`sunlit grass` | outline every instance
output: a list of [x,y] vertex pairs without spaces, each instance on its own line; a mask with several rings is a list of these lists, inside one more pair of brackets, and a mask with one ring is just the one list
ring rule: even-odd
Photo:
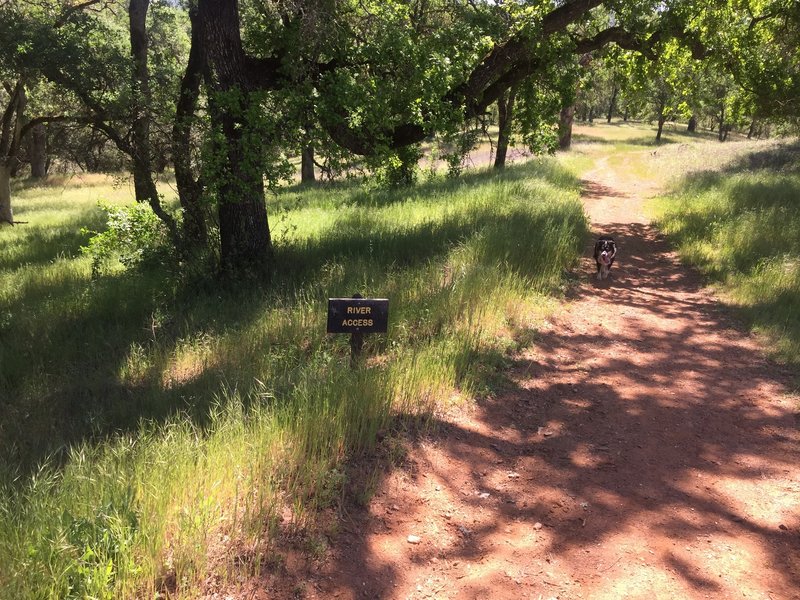
[[800,154],[797,144],[773,144],[763,151],[746,155],[720,172],[699,173],[683,181],[673,194],[659,200],[656,205],[660,227],[676,241],[683,259],[698,267],[718,284],[725,299],[740,309],[740,313],[753,328],[765,334],[770,340],[770,347],[779,358],[800,365],[800,225],[800,174],[797,167]]
[[[14,210],[24,225],[0,230],[0,487],[0,598],[121,598],[192,589],[201,574],[255,573],[274,560],[272,544],[279,529],[306,527],[320,510],[336,505],[348,485],[346,459],[375,449],[377,432],[491,392],[497,367],[540,321],[562,289],[564,272],[576,261],[586,229],[576,178],[550,159],[508,169],[506,174],[472,173],[459,180],[432,179],[415,188],[393,192],[342,185],[285,189],[269,201],[279,272],[269,285],[233,290],[211,283],[188,288],[175,284],[165,272],[126,273],[115,267],[93,280],[90,261],[77,250],[87,240],[81,229],[102,227],[97,201],[128,202],[130,190],[104,180],[16,190]],[[326,298],[356,293],[390,298],[389,333],[368,337],[365,365],[350,369],[348,337],[325,334]]]

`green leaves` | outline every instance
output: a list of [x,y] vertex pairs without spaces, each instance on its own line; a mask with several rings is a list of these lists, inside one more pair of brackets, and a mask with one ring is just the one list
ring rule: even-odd
[[100,208],[107,214],[107,230],[100,232],[83,230],[82,233],[92,235],[87,245],[81,247],[81,253],[92,258],[92,274],[96,277],[110,264],[117,261],[127,268],[143,267],[169,264],[174,261],[174,251],[171,247],[168,232],[165,226],[146,204],[136,204],[128,206],[114,206],[101,203]]

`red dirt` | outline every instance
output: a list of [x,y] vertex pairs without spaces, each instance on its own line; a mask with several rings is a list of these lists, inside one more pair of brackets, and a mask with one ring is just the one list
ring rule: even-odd
[[[563,311],[538,336],[535,345],[515,358],[511,389],[480,402],[472,412],[442,419],[433,433],[413,448],[404,467],[386,476],[366,510],[351,513],[324,562],[304,571],[292,589],[269,575],[247,597],[271,598],[290,593],[305,598],[595,599],[800,598],[800,464],[798,450],[797,398],[787,392],[791,373],[766,360],[756,339],[740,330],[694,272],[681,265],[659,234],[641,216],[641,198],[625,191],[602,164],[585,181],[584,201],[596,232],[614,235],[620,250],[609,281],[595,281],[591,259],[583,259],[584,276]],[[408,543],[409,535],[419,536],[420,543]]]

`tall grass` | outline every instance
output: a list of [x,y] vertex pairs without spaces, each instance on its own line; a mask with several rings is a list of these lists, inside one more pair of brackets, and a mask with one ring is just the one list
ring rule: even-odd
[[699,268],[717,282],[726,299],[740,309],[740,313],[752,327],[768,336],[776,356],[790,363],[800,364],[800,144],[779,145],[767,152],[753,152],[719,172],[699,173],[685,179],[673,194],[658,200],[657,207],[659,226],[676,241],[682,257]]
[[[201,575],[255,572],[275,561],[273,541],[279,530],[308,525],[320,509],[335,506],[348,486],[346,460],[374,449],[379,430],[487,392],[498,361],[549,309],[581,247],[586,228],[575,178],[548,160],[509,169],[505,175],[473,174],[459,181],[431,181],[407,191],[368,191],[348,186],[285,190],[270,202],[279,274],[268,286],[234,291],[208,286],[181,290],[163,272],[127,273],[116,270],[92,281],[89,260],[77,254],[77,224],[99,223],[94,196],[116,193],[101,181],[77,190],[69,205],[46,189],[21,190],[16,199],[16,214],[29,225],[0,231],[0,391],[0,598],[124,598],[192,590]],[[356,293],[390,298],[389,334],[368,338],[366,363],[351,370],[347,337],[324,334],[326,298]]]

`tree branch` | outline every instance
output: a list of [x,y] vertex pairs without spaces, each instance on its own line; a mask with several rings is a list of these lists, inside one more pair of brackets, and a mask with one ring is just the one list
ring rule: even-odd
[[[20,103],[21,97],[24,93],[24,88],[22,80],[18,80],[10,94],[10,100],[0,120],[0,156],[7,156],[12,157],[15,153],[15,143],[14,139],[19,132],[20,108]],[[14,122],[14,126],[12,129],[12,122]]]
[[21,129],[20,138],[24,139],[29,130],[40,124],[58,122],[67,122],[93,125],[96,119],[90,116],[86,116],[54,115],[51,116],[45,116],[37,117],[28,121]]
[[[445,95],[444,101],[454,106],[463,106],[466,119],[480,114],[507,89],[532,74],[540,64],[531,54],[532,41],[521,33],[492,49],[473,70],[465,82],[457,86]],[[563,4],[543,17],[538,34],[541,39],[564,30],[605,0],[572,0]],[[357,154],[365,155],[375,151],[376,145],[372,138],[368,139],[362,134],[349,127],[347,114],[340,111],[335,122],[322,123],[324,128],[336,143]],[[382,138],[394,148],[422,141],[426,134],[424,126],[417,124],[403,124],[383,132]]]
[[105,0],[85,0],[84,2],[80,2],[77,4],[65,7],[58,19],[54,22],[53,27],[57,29],[61,27],[67,23],[72,15],[85,9],[97,4],[110,4]]

